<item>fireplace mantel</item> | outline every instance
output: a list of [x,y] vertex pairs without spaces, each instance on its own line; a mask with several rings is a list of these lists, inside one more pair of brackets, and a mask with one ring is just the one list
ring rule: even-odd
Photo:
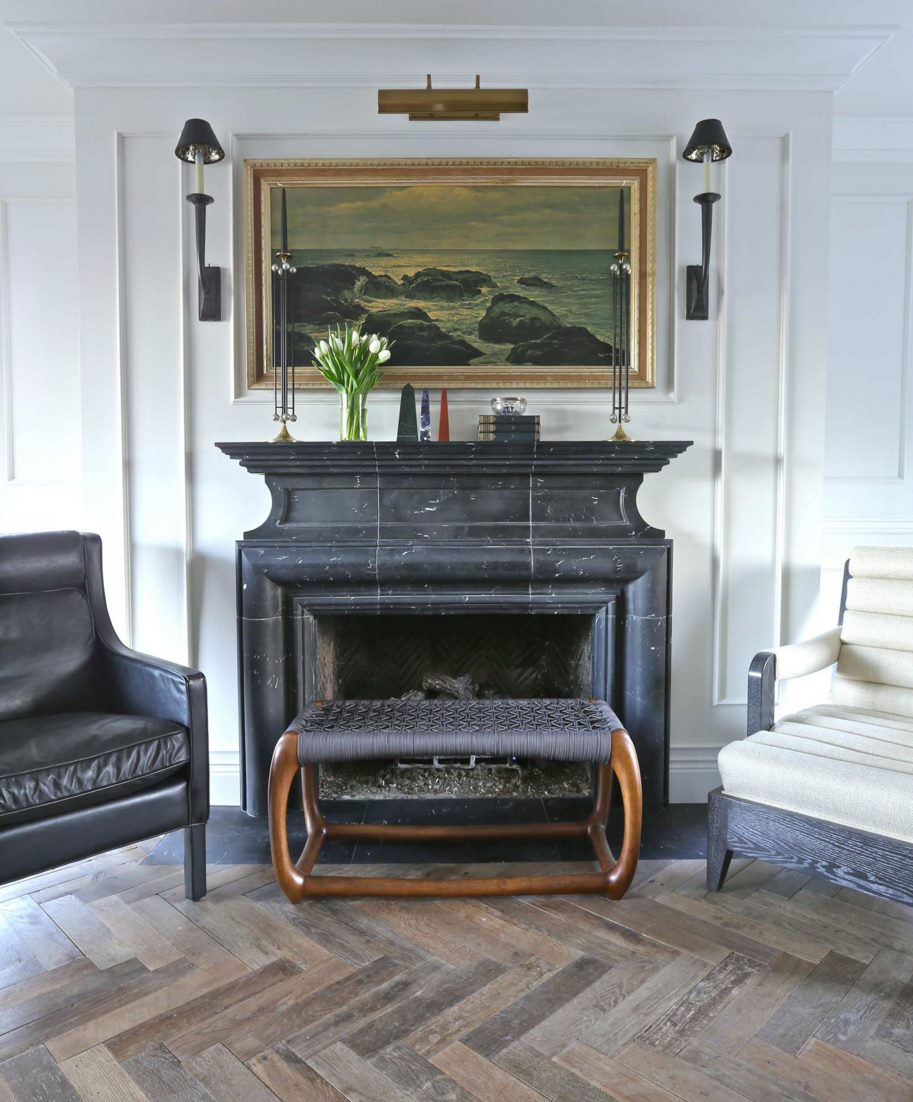
[[[221,443],[216,446],[252,473],[264,475],[273,500],[268,518],[237,543],[242,772],[242,805],[251,814],[265,814],[269,762],[276,740],[304,703],[324,693],[334,645],[344,637],[331,629],[336,617],[439,616],[442,631],[452,630],[455,617],[547,615],[537,623],[541,630],[557,616],[584,617],[591,628],[583,659],[588,675],[583,694],[608,700],[632,734],[641,761],[646,811],[661,807],[667,793],[671,542],[639,514],[636,497],[645,474],[658,471],[691,445],[688,441],[552,442],[524,445],[493,443]],[[518,638],[538,639],[540,633],[520,631]]]
[[319,542],[335,542],[374,526],[378,538],[404,538],[411,532],[422,538],[454,538],[449,525],[458,525],[462,538],[535,539],[578,534],[623,537],[663,536],[663,530],[649,526],[637,510],[636,495],[645,473],[659,471],[691,445],[691,441],[574,442],[521,445],[467,442],[402,444],[394,442],[350,443],[314,443],[225,442],[215,445],[251,473],[264,475],[274,500],[270,515],[261,527],[246,533],[246,539],[297,533]]

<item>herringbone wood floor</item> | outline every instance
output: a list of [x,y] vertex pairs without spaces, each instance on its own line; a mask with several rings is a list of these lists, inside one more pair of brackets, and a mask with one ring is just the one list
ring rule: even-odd
[[261,866],[213,866],[208,898],[197,904],[184,901],[180,868],[142,864],[146,849],[135,847],[0,889],[0,1102],[176,1100],[350,1102],[554,1102],[813,1099],[828,1102],[913,1099],[913,910],[846,892],[761,863],[740,864],[723,895],[706,896],[702,861],[644,862],[629,898],[619,904],[592,897],[461,901],[311,901],[292,908]]

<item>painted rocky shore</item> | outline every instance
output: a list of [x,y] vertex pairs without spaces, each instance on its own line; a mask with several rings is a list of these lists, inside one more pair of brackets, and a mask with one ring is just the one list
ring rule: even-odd
[[[556,284],[535,274],[516,278],[513,288],[500,287],[492,276],[480,270],[425,267],[396,279],[358,264],[328,263],[300,266],[291,283],[291,307],[297,362],[305,362],[316,339],[325,336],[325,327],[347,322],[362,324],[366,330],[379,333],[395,341],[396,366],[465,366],[487,355],[473,340],[490,351],[494,345],[506,363],[543,366],[612,364],[613,348],[583,325],[573,324],[528,294],[553,288]],[[468,340],[464,321],[462,335],[445,327],[457,311],[473,328]]]

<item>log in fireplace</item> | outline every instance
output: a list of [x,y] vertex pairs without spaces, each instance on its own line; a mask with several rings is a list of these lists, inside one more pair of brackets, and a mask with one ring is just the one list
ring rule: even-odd
[[278,736],[307,701],[329,697],[372,698],[403,696],[433,673],[470,676],[484,695],[527,697],[593,696],[608,701],[632,735],[640,758],[646,811],[661,807],[667,796],[671,541],[641,518],[635,499],[645,473],[660,470],[691,442],[625,442],[397,444],[219,443],[220,449],[252,473],[265,475],[273,504],[267,520],[236,543],[241,724],[242,805],[249,814],[265,815],[269,761]]

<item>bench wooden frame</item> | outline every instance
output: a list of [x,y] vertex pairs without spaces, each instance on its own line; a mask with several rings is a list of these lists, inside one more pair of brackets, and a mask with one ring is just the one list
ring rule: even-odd
[[[277,743],[272,760],[269,783],[269,829],[273,867],[280,887],[292,902],[319,896],[403,897],[451,897],[550,894],[602,893],[617,901],[624,895],[635,873],[639,854],[642,819],[642,793],[639,767],[633,743],[625,729],[613,730],[610,761],[597,766],[596,796],[591,814],[584,821],[483,826],[416,826],[327,823],[319,808],[318,765],[299,766],[296,731],[286,731]],[[319,875],[313,871],[325,840],[378,841],[459,841],[493,839],[565,838],[588,837],[601,871],[560,875],[521,875],[457,879]],[[287,810],[290,788],[301,769],[307,841],[297,863],[290,856],[287,828]],[[613,773],[618,780],[624,809],[624,832],[620,857],[616,862],[608,843],[605,829],[610,806]]]

